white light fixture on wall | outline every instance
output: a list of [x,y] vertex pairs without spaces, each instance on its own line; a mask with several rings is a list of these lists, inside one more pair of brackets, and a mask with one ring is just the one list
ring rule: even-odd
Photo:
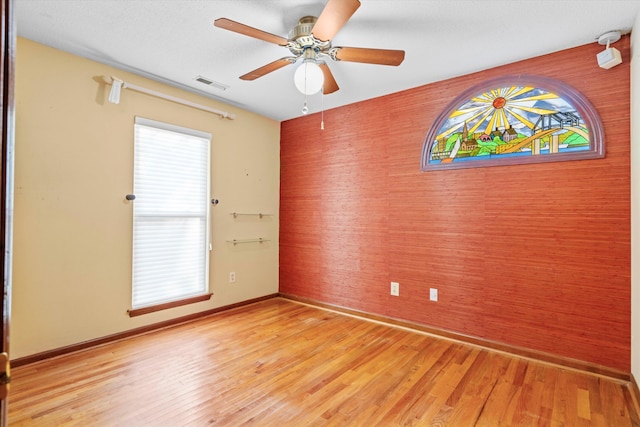
[[605,50],[597,54],[597,58],[598,64],[601,68],[608,69],[620,64],[622,60],[620,51],[614,47],[610,47],[610,44],[618,41],[621,37],[621,32],[616,30],[614,31],[610,31],[598,37],[598,43],[601,45],[606,45]]
[[311,95],[319,92],[323,85],[324,81],[324,75],[320,67],[314,59],[305,59],[295,72],[294,77],[294,82],[297,89],[302,93],[306,95]]

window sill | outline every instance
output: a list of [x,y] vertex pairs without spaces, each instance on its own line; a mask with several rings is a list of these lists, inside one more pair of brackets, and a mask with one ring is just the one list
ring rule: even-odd
[[176,307],[209,300],[213,294],[211,293],[201,295],[184,299],[156,305],[135,309],[131,309],[127,310],[129,317],[134,317],[155,312]]

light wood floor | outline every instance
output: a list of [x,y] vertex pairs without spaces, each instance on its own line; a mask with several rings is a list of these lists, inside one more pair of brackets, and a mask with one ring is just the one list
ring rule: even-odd
[[178,326],[13,369],[9,411],[10,425],[49,426],[75,425],[86,426],[366,426],[425,425],[438,426],[640,426],[639,417],[633,408],[627,383],[560,368],[327,311],[276,298]]

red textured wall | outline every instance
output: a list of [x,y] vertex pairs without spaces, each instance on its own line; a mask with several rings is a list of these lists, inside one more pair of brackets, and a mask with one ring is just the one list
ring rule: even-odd
[[[320,132],[318,114],[283,122],[281,137],[280,292],[317,301],[422,324],[501,343],[572,358],[630,372],[630,106],[629,37],[625,37],[615,45],[622,52],[624,64],[606,71],[597,66],[595,55],[603,48],[596,43],[429,85],[325,112],[326,130]],[[426,133],[440,112],[461,92],[486,79],[518,73],[552,77],[573,86],[595,105],[604,126],[607,157],[603,159],[425,172],[420,171],[420,155]],[[389,296],[389,281],[399,281],[401,296]],[[439,302],[429,302],[429,287],[439,288]]]

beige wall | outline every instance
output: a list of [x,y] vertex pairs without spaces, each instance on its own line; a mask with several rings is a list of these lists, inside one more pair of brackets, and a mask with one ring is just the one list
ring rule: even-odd
[[[13,291],[11,334],[11,355],[14,359],[233,303],[278,292],[279,122],[19,38],[16,69],[16,141]],[[131,282],[132,205],[123,198],[132,191],[133,125],[135,115],[212,133],[212,197],[220,199],[220,205],[212,207],[213,252],[211,258],[210,289],[215,295],[209,301],[133,318],[129,317]],[[107,102],[110,87],[98,82],[100,75],[114,75],[135,84],[236,114],[236,120],[224,120],[215,115],[124,89],[119,106]],[[253,237],[271,239],[269,243],[233,246],[225,241]],[[272,217],[235,219],[229,214],[234,211],[274,213]],[[236,271],[237,283],[228,283],[229,271]]]

